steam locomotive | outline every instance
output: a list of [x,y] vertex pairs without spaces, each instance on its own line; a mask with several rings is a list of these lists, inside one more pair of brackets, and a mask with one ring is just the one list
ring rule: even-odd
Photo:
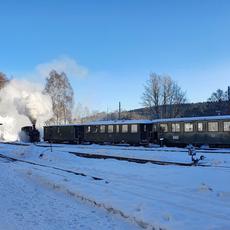
[[[83,143],[100,143],[98,144],[109,143],[114,144],[121,143],[125,143],[133,145],[140,145],[157,144],[169,146],[185,146],[189,144],[197,146],[207,145],[211,146],[226,147],[230,147],[230,115],[223,116],[192,117],[152,120],[131,120],[109,121],[100,121],[81,124],[59,125],[44,126],[44,141],[55,143],[74,143],[78,144]],[[26,126],[22,128],[22,132],[29,142],[40,142],[40,134],[33,124],[32,126]]]
[[36,142],[40,142],[40,133],[36,128],[34,123],[32,126],[25,126],[21,128],[20,139],[25,142],[32,142],[32,143]]

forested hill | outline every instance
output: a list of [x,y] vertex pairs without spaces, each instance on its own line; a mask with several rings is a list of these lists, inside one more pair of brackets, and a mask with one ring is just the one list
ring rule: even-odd
[[[223,101],[219,102],[207,102],[193,103],[189,103],[178,105],[177,104],[179,113],[178,112],[177,117],[185,117],[204,116],[225,115],[230,114],[230,101]],[[136,116],[144,117],[153,119],[155,118],[166,118],[170,117],[170,116],[164,113],[165,108],[164,106],[160,106],[160,108],[161,114],[157,117],[152,116],[152,111],[148,108],[142,108],[136,109],[129,111],[131,117]],[[173,105],[169,106],[166,106],[167,111],[173,110]]]
[[[209,102],[193,103],[189,103],[178,105],[176,105],[176,109],[174,105],[159,106],[160,113],[156,115],[154,112],[154,108],[148,109],[150,108],[141,108],[128,111],[121,110],[120,119],[126,120],[133,119],[154,119],[163,118],[186,117],[190,117],[207,116],[226,115],[230,115],[230,101],[222,101],[220,102]],[[99,112],[101,113],[96,113],[90,116],[86,116],[79,121],[74,120],[73,123],[80,122],[80,123],[84,122],[102,120],[115,120],[119,119],[119,111],[115,111],[111,113]],[[176,110],[177,112],[176,115],[172,113]]]

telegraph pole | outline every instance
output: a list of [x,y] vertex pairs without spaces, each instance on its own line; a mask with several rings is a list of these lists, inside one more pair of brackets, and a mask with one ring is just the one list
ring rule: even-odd
[[230,86],[228,86],[227,92],[228,100],[229,104],[228,102],[228,109],[230,105],[229,106],[230,100]]
[[228,101],[230,101],[230,86],[228,86],[228,92],[227,90],[228,94]]
[[120,121],[121,117],[121,102],[119,102],[119,112],[118,116],[119,114],[118,118]]

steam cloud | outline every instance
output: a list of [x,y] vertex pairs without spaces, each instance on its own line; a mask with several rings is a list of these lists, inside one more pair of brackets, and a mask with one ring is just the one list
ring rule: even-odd
[[52,117],[52,105],[50,97],[47,95],[42,94],[42,86],[31,83],[27,81],[19,80],[11,80],[9,84],[4,88],[0,92],[0,123],[3,123],[4,125],[0,127],[0,139],[11,141],[17,140],[21,127],[37,123],[36,124],[37,128],[42,128],[45,122]]

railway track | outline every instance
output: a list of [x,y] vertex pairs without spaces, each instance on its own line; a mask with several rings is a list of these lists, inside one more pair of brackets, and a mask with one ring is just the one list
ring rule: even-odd
[[[163,149],[159,147],[160,148],[152,148],[148,147],[142,148],[131,148],[125,147],[119,148],[118,146],[110,147],[106,147],[104,148],[100,146],[98,149],[95,145],[93,148],[92,147],[82,146],[77,146],[77,148],[81,149],[93,149],[108,150],[117,150],[134,151],[139,151],[162,152],[183,152],[187,153],[189,151],[186,149],[175,149],[177,150],[171,149]],[[222,151],[218,149],[200,149],[196,148],[196,151],[199,153],[205,153],[230,154],[230,151]],[[43,147],[50,147],[50,145],[38,144],[36,144],[36,146]],[[53,147],[62,148],[66,146],[59,146],[61,145],[56,146],[54,145]],[[70,145],[71,147],[71,144]]]
[[30,144],[17,142],[4,142],[0,141],[0,144],[6,144],[13,145],[26,146],[30,146]]
[[117,156],[105,155],[100,154],[86,153],[75,152],[69,151],[69,153],[79,157],[87,158],[100,159],[113,159],[117,160],[124,161],[132,162],[141,164],[150,163],[160,165],[169,165],[186,166],[194,166],[194,163],[190,163],[174,162],[165,161],[151,160],[143,159],[133,158]]
[[106,181],[102,178],[89,175],[87,175],[83,173],[70,170],[66,169],[63,169],[58,167],[46,165],[37,163],[30,161],[23,160],[12,157],[7,156],[3,154],[0,154],[0,158],[2,158],[9,161],[10,162],[20,162],[24,163],[38,166],[48,168],[53,169],[64,172],[76,175],[77,176],[87,177],[92,179],[95,180],[104,180],[106,184],[110,182]]
[[[64,150],[64,152],[67,152],[78,157],[93,159],[112,159],[136,163],[143,164],[149,163],[159,165],[163,165],[168,166],[166,165],[183,166],[188,166],[188,167],[192,166],[209,167],[220,168],[224,168],[229,169],[230,167],[226,166],[222,166],[207,164],[202,163],[186,162],[163,161],[156,160],[146,159],[135,158],[118,156],[90,153],[75,152],[75,151]],[[4,144],[8,144],[26,146],[31,146],[31,144],[8,142],[3,142]],[[48,145],[34,144],[38,147],[49,148],[51,147]],[[115,150],[117,149],[111,148],[104,148],[105,149],[109,150],[110,149]],[[64,146],[52,146],[55,147],[59,147],[57,148],[66,147]],[[133,150],[131,149],[126,148],[128,149],[123,148],[126,150]],[[178,152],[176,149],[174,152]],[[187,152],[185,149],[183,152]],[[84,147],[79,146],[79,147],[84,148]],[[168,152],[172,150],[167,150]],[[93,148],[89,148],[87,149],[91,149]],[[102,148],[98,148],[98,149],[102,149]],[[157,151],[159,150],[154,150]],[[165,150],[160,150],[163,151]]]
[[[107,155],[98,154],[90,153],[85,153],[69,151],[64,151],[67,152],[78,157],[96,159],[113,159],[122,161],[126,161],[136,163],[142,164],[149,163],[160,165],[167,165],[186,166],[193,166],[195,165],[192,161],[191,163],[177,162],[162,161],[154,160],[142,159],[126,157],[117,156]],[[3,142],[5,143],[4,144],[20,145],[25,146],[30,146],[30,144],[18,143]],[[35,144],[36,146],[40,147],[44,147],[49,148],[50,146]],[[1,158],[1,154],[0,156]]]
[[[148,147],[142,148],[131,148],[125,147],[119,148],[119,146],[110,147],[106,147],[104,148],[100,146],[98,149],[95,145],[93,148],[91,147],[87,147],[87,145],[83,146],[77,146],[77,148],[84,149],[93,149],[108,150],[117,150],[134,151],[138,151],[163,152],[183,152],[187,153],[189,151],[186,149],[163,149],[159,147],[155,148]],[[198,153],[202,153],[221,154],[230,154],[230,151],[223,151],[219,149],[202,149],[196,148],[196,150]],[[18,145],[25,146],[30,146],[31,144],[16,142],[0,142],[2,144]],[[47,144],[34,144],[39,147],[49,148],[51,145]],[[52,147],[59,148],[63,148],[67,146],[65,146],[55,145],[53,144],[52,143]],[[69,146],[72,146],[70,143]]]

